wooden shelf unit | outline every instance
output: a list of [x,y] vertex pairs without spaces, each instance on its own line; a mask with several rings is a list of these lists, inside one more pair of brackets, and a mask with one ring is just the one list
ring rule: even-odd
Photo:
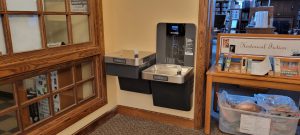
[[[248,74],[236,73],[231,72],[219,71],[218,72],[216,64],[217,65],[220,54],[220,35],[219,34],[218,38],[216,62],[207,72],[206,83],[206,91],[205,114],[205,125],[204,130],[206,135],[211,133],[211,105],[213,105],[212,100],[212,96],[214,96],[214,102],[217,102],[216,93],[212,94],[213,90],[213,83],[221,83],[239,85],[251,87],[270,88],[275,89],[279,89],[289,91],[295,91],[300,92],[300,77],[294,77],[274,76],[265,75],[267,76],[260,76]],[[257,55],[232,55],[232,58],[240,58],[245,57],[262,60],[266,57],[262,55],[261,56]],[[298,57],[278,57],[281,59],[285,61],[298,62],[300,62],[300,58]],[[265,35],[257,34],[259,35],[253,34],[241,34],[239,35],[234,35],[237,36],[246,37],[248,36],[261,37]],[[264,36],[279,37],[284,37],[288,38],[290,36],[274,35],[266,35]],[[216,84],[214,88],[215,92],[218,91],[218,87]],[[231,34],[226,34],[227,36]]]

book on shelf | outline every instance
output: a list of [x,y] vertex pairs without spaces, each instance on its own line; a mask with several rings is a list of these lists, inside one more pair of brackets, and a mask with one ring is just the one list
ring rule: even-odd
[[235,73],[241,73],[241,67],[240,63],[234,62],[233,61],[230,65],[229,70],[228,72]]
[[298,77],[299,75],[299,63],[297,62],[291,62],[281,61],[281,67],[280,65],[281,71],[281,76],[290,77]]
[[248,21],[249,19],[249,13],[243,12],[242,13],[241,19],[244,21]]
[[224,71],[227,71],[228,72],[230,67],[231,61],[231,53],[227,55],[225,62]]
[[275,70],[275,58],[272,56],[269,57],[272,70],[268,72],[269,77],[270,76],[274,76]]
[[[268,73],[266,67],[256,67],[260,65],[255,64],[257,65],[254,70],[263,70],[267,71],[265,75],[271,76],[275,76],[280,77],[280,76],[285,77],[300,77],[300,61],[298,62],[292,61],[284,61],[279,58],[275,57],[270,57],[265,59],[269,59],[268,66],[269,64]],[[217,71],[221,71],[233,73],[248,74],[252,74],[256,75],[252,72],[253,68],[253,59],[247,58],[248,57],[236,58],[232,58],[232,52],[227,55],[221,53],[218,62],[216,66],[217,70]],[[262,61],[254,61],[254,63],[260,63],[264,61]]]
[[300,77],[300,63],[298,63],[298,77]]
[[274,58],[274,75],[276,76],[280,76],[281,72],[281,63],[279,58]]
[[218,61],[217,68],[218,71],[223,71],[224,67],[224,55],[225,54],[221,53]]
[[252,61],[254,60],[250,59],[247,59],[247,74],[250,74],[252,69]]
[[246,57],[242,57],[240,65],[241,65],[241,73],[247,73],[247,58]]

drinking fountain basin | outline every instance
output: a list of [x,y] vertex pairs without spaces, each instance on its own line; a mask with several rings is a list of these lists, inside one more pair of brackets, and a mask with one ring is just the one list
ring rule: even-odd
[[[152,60],[155,60],[155,53],[151,52],[142,51],[136,52],[133,50],[120,50],[122,51],[112,52],[114,53],[109,53],[105,55],[105,63],[109,63],[125,65],[132,66],[140,66],[146,63],[147,63]],[[138,55],[137,62],[135,59],[135,55]],[[135,54],[136,53],[138,54]]]
[[106,54],[105,57],[106,74],[109,75],[118,76],[121,91],[122,90],[136,92],[140,93],[151,94],[150,80],[143,80],[141,77],[142,71],[147,68],[155,64],[156,58],[156,54],[152,52],[139,51],[135,50],[122,50],[115,52]]
[[[149,67],[155,63],[155,57],[156,59],[155,53],[141,51],[136,54],[135,55],[134,50],[122,50],[116,52],[110,53],[105,55],[106,71],[107,76],[108,75],[114,75],[114,76],[130,78],[135,79],[139,79],[141,75],[141,71]],[[134,57],[137,55],[137,58]]]
[[193,77],[193,67],[182,66],[178,65],[170,64],[156,64],[142,71],[142,78],[146,80],[156,81],[172,83],[181,84],[185,83],[192,75]]

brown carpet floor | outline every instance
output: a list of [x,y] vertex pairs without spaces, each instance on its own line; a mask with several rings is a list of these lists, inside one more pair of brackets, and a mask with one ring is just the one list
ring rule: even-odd
[[[93,132],[89,135],[204,135],[203,131],[198,131],[190,129],[186,129],[178,127],[171,125],[162,124],[157,122],[150,121],[122,115],[120,115],[119,114],[114,117],[107,121],[107,122],[100,126]],[[215,122],[213,124],[212,135],[226,135],[222,133],[218,130],[218,129]]]

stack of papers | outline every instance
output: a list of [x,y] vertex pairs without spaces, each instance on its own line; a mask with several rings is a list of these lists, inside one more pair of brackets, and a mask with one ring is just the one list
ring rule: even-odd
[[253,60],[252,65],[252,67],[251,74],[256,75],[266,75],[271,69],[272,71],[272,66],[270,61],[269,56],[265,56],[267,57],[261,62],[254,62]]

